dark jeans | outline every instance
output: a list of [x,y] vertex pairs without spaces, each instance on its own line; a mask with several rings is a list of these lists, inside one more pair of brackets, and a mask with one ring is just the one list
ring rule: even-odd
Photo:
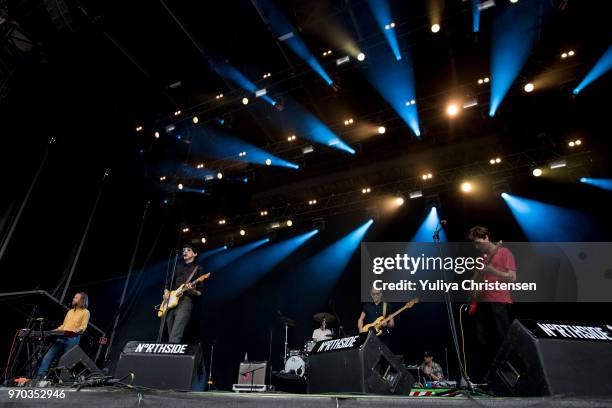
[[190,319],[193,307],[193,302],[190,296],[183,296],[176,308],[170,310],[166,317],[166,322],[170,343],[181,343],[184,331]]
[[47,374],[50,366],[55,359],[59,358],[74,346],[79,344],[80,340],[80,336],[69,338],[58,338],[49,349],[45,355],[40,365],[37,375],[44,378]]
[[472,366],[473,380],[479,381],[483,380],[486,372],[493,360],[506,335],[511,323],[511,304],[490,302],[481,302],[478,306],[475,318],[476,340],[478,349],[473,353]]

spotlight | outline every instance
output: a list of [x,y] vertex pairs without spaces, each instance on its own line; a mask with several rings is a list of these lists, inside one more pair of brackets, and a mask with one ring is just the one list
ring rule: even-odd
[[249,99],[247,97],[243,97],[242,102],[243,105],[247,105],[249,103]]
[[457,116],[459,112],[459,108],[457,104],[453,103],[452,103],[447,106],[446,112],[448,116],[453,117]]
[[572,50],[571,50],[567,53],[568,57],[569,55],[570,57],[575,55],[575,52]]
[[411,100],[405,102],[405,104],[406,106],[415,105],[416,103],[415,99],[411,99]]
[[396,197],[395,199],[395,203],[398,207],[403,205],[405,200],[404,199],[403,197]]
[[366,194],[371,192],[371,188],[367,187],[368,188],[363,188],[362,190],[362,194]]
[[266,216],[268,214],[267,210],[262,210],[264,211],[260,211],[260,216]]
[[485,82],[483,83],[488,83],[490,81],[489,77],[485,77],[483,81]]
[[478,79],[478,84],[483,84],[484,82],[484,80],[482,79]]
[[431,26],[431,31],[434,33],[436,33],[440,31],[440,25],[436,23]]
[[293,224],[292,220],[287,220],[286,225],[289,227],[291,227]]
[[490,159],[490,164],[493,165],[495,164],[495,159]]
[[135,130],[137,131],[135,132],[139,132],[143,130],[143,127],[141,126],[137,126]]
[[395,23],[393,22],[390,23],[385,25],[385,30],[391,30],[389,29],[395,28]]
[[469,182],[463,182],[461,185],[461,189],[464,193],[468,193],[472,191],[473,187],[471,183]]
[[384,134],[386,132],[386,128],[383,126],[379,126],[378,129],[378,133],[380,134]]
[[217,175],[217,179],[221,179],[223,178],[223,174],[220,172],[218,172]]
[[423,196],[423,194],[421,190],[416,190],[418,191],[413,191],[409,193],[409,197],[410,199],[414,199],[419,198]]
[[160,181],[165,181],[166,180],[166,176],[160,176]]
[[573,141],[571,141],[568,143],[569,147],[573,147],[575,146],[575,142]]
[[432,179],[433,175],[430,173],[424,173],[426,174],[422,174],[422,179],[425,180]]
[[214,97],[218,100],[222,98],[223,98],[223,94],[219,94]]
[[524,91],[528,93],[532,92],[535,88],[534,84],[532,83],[526,83],[524,87]]
[[182,183],[179,183],[178,185],[178,189],[181,190],[183,190],[184,187]]
[[158,139],[160,138],[160,134],[157,130],[154,134],[154,136],[157,140]]
[[175,126],[172,124],[171,124],[167,126],[166,125],[165,129],[167,133],[169,133],[175,130]]
[[360,52],[357,56],[357,60],[360,61],[360,62],[365,60],[366,59],[366,55],[364,53]]
[[511,1],[509,2],[514,4],[518,2],[518,0],[509,0]]
[[319,231],[320,232],[324,231],[326,227],[325,220],[324,218],[316,218],[312,220],[313,224],[313,228]]
[[568,53],[564,52],[561,54],[561,58],[562,58],[564,59],[568,57]]
[[578,138],[575,142],[575,146],[576,145],[578,146],[582,144],[582,141],[579,139]]
[[182,227],[182,232],[185,233],[189,232],[189,228],[188,227],[184,227],[183,229]]
[[205,237],[202,237],[201,239],[201,243],[203,244],[207,243],[205,242],[207,241]]
[[245,236],[246,232],[244,229],[241,229],[239,232],[239,233],[241,236]]
[[317,200],[315,199],[313,200],[309,200],[308,204],[310,205],[314,205],[317,204]]
[[497,157],[498,158],[493,158],[489,161],[491,165],[493,165],[501,163],[501,158]]
[[294,135],[292,135],[287,138],[288,141],[292,141],[296,140],[296,136]]
[[543,173],[541,169],[540,168],[536,168],[532,171],[532,175],[535,177],[540,177],[542,174]]
[[179,116],[181,114],[181,110],[178,110],[174,112],[174,116]]
[[273,163],[272,162],[271,159],[266,159],[265,162],[266,165],[269,166]]
[[219,225],[224,225],[226,224],[226,220],[225,219],[221,219],[218,221]]
[[558,160],[550,163],[549,166],[550,169],[555,169],[565,167],[567,166],[567,162],[564,160]]
[[313,152],[314,151],[314,147],[312,146],[306,146],[302,148],[302,153],[304,154],[308,154]]
[[192,119],[192,121],[195,125],[196,124],[199,122],[199,118],[196,116],[195,115]]
[[352,118],[350,118],[344,121],[344,125],[347,126],[353,124],[353,122],[354,122]]

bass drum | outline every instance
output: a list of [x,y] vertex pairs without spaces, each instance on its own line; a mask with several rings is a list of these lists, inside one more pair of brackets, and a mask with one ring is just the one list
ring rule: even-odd
[[300,377],[304,377],[306,373],[307,358],[303,355],[293,355],[288,358],[285,364],[284,372],[287,374],[293,374]]

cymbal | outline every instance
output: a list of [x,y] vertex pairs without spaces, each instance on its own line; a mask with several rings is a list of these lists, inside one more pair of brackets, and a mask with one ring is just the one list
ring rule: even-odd
[[282,316],[278,316],[277,318],[280,323],[285,324],[288,326],[292,327],[296,326],[296,321],[288,317]]
[[313,314],[313,319],[318,322],[321,322],[325,321],[327,323],[332,323],[336,321],[336,317],[332,314],[323,312],[324,313],[318,313],[314,315]]

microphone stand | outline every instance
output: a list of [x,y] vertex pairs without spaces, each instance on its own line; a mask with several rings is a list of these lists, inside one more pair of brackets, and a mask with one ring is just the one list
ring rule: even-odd
[[[452,336],[454,347],[460,373],[460,380],[457,387],[441,394],[441,396],[447,395],[455,392],[459,389],[463,394],[472,395],[477,395],[481,392],[476,391],[470,382],[465,371],[461,358],[455,320],[454,318],[451,300],[449,292],[445,292],[444,297],[444,301],[447,312],[450,331]],[[440,241],[440,233],[443,229],[443,224],[442,220],[438,225],[432,236],[433,243],[438,248],[438,252],[441,259],[443,258],[443,253]],[[446,281],[446,272],[444,268],[442,268],[442,277],[443,281]],[[465,389],[460,385],[465,382]]]
[[210,362],[209,375],[207,383],[208,387],[208,391],[215,390],[216,390],[216,388],[212,379],[213,360],[214,350],[214,342],[211,343]]

